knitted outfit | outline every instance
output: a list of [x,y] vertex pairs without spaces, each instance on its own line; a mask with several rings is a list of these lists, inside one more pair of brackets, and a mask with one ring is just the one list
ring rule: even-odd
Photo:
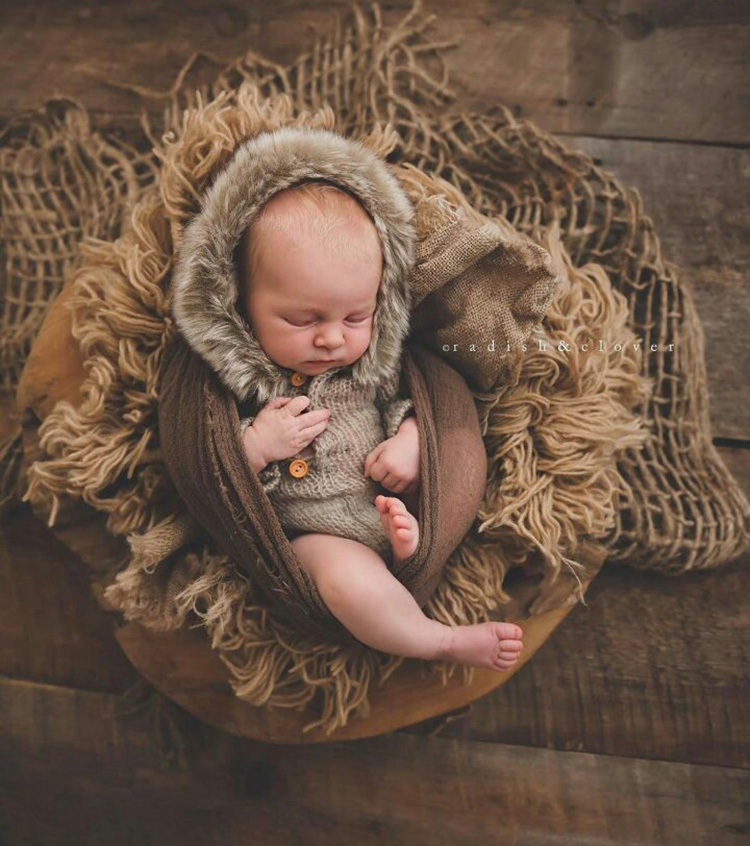
[[[301,413],[327,407],[331,413],[326,428],[302,451],[292,458],[272,462],[260,472],[259,477],[287,535],[292,538],[303,532],[317,532],[355,539],[375,550],[387,561],[391,556],[391,543],[384,530],[374,499],[382,491],[379,484],[363,474],[365,457],[381,442],[396,433],[401,423],[414,409],[411,399],[398,394],[398,378],[393,378],[381,388],[357,385],[351,377],[351,365],[312,376],[299,374],[296,381],[307,380],[297,387],[291,379],[294,371],[278,368],[290,379],[283,395],[292,397],[304,394],[310,397],[310,405]],[[302,476],[293,474],[296,458],[305,459],[306,471]],[[256,419],[253,415],[241,420],[242,431]]]
[[[258,476],[288,536],[315,531],[355,539],[375,549],[388,562],[392,549],[373,501],[381,486],[364,475],[364,459],[373,448],[396,431],[413,406],[410,398],[399,393],[401,353],[410,322],[411,295],[410,278],[415,259],[416,235],[413,206],[390,166],[363,143],[349,140],[332,131],[287,127],[253,137],[240,146],[201,199],[201,209],[184,231],[175,266],[172,307],[176,325],[194,351],[204,359],[236,397],[241,424],[238,438],[260,409],[276,396],[310,395],[308,411],[329,408],[328,426],[295,458],[270,463]],[[369,347],[355,363],[305,378],[299,386],[291,380],[293,372],[276,364],[265,353],[252,330],[237,309],[239,290],[235,252],[242,235],[269,199],[279,191],[310,180],[329,182],[355,195],[370,216],[380,237],[383,265]]]

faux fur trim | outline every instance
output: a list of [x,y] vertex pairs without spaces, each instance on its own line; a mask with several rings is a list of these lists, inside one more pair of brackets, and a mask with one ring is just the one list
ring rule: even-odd
[[242,233],[274,193],[309,179],[324,179],[353,193],[371,215],[380,237],[383,259],[381,283],[377,298],[370,347],[352,366],[352,376],[360,384],[378,386],[398,368],[404,340],[408,332],[411,303],[409,276],[414,263],[416,236],[413,206],[387,163],[360,143],[328,130],[286,127],[245,140],[202,197],[200,211],[184,231],[175,266],[172,307],[177,326],[193,350],[203,358],[241,402],[251,399],[262,405],[282,391],[290,372],[274,363],[262,349],[254,333],[237,309],[238,290],[234,253]]

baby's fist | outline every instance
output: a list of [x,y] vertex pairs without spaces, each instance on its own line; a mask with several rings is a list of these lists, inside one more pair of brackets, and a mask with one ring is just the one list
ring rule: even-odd
[[367,456],[364,467],[364,474],[380,484],[387,490],[396,493],[412,493],[417,489],[420,479],[420,453],[418,428],[415,421],[405,422],[396,434],[377,445]]

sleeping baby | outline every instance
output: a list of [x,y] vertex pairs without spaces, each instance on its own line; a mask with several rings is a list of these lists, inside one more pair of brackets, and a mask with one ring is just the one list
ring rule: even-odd
[[[522,648],[522,630],[514,624],[495,622],[451,627],[426,617],[411,594],[391,572],[392,565],[414,555],[419,543],[420,438],[411,400],[400,392],[400,334],[385,332],[386,321],[405,321],[384,289],[384,240],[372,217],[355,195],[323,179],[300,181],[273,193],[244,231],[234,255],[237,272],[237,310],[258,346],[248,369],[267,386],[265,401],[239,401],[243,445],[247,461],[258,475],[302,566],[308,571],[329,611],[360,641],[385,653],[427,659],[443,659],[502,671],[514,665]],[[378,342],[394,366],[387,367],[375,353]],[[356,378],[366,371],[372,379]]]

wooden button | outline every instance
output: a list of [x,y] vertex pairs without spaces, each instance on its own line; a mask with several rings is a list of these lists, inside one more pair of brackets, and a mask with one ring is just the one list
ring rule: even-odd
[[291,461],[289,467],[289,471],[292,476],[296,478],[302,478],[307,474],[309,467],[307,462],[303,459],[298,458]]
[[289,379],[294,386],[298,387],[304,384],[307,380],[307,375],[300,372],[294,372]]

